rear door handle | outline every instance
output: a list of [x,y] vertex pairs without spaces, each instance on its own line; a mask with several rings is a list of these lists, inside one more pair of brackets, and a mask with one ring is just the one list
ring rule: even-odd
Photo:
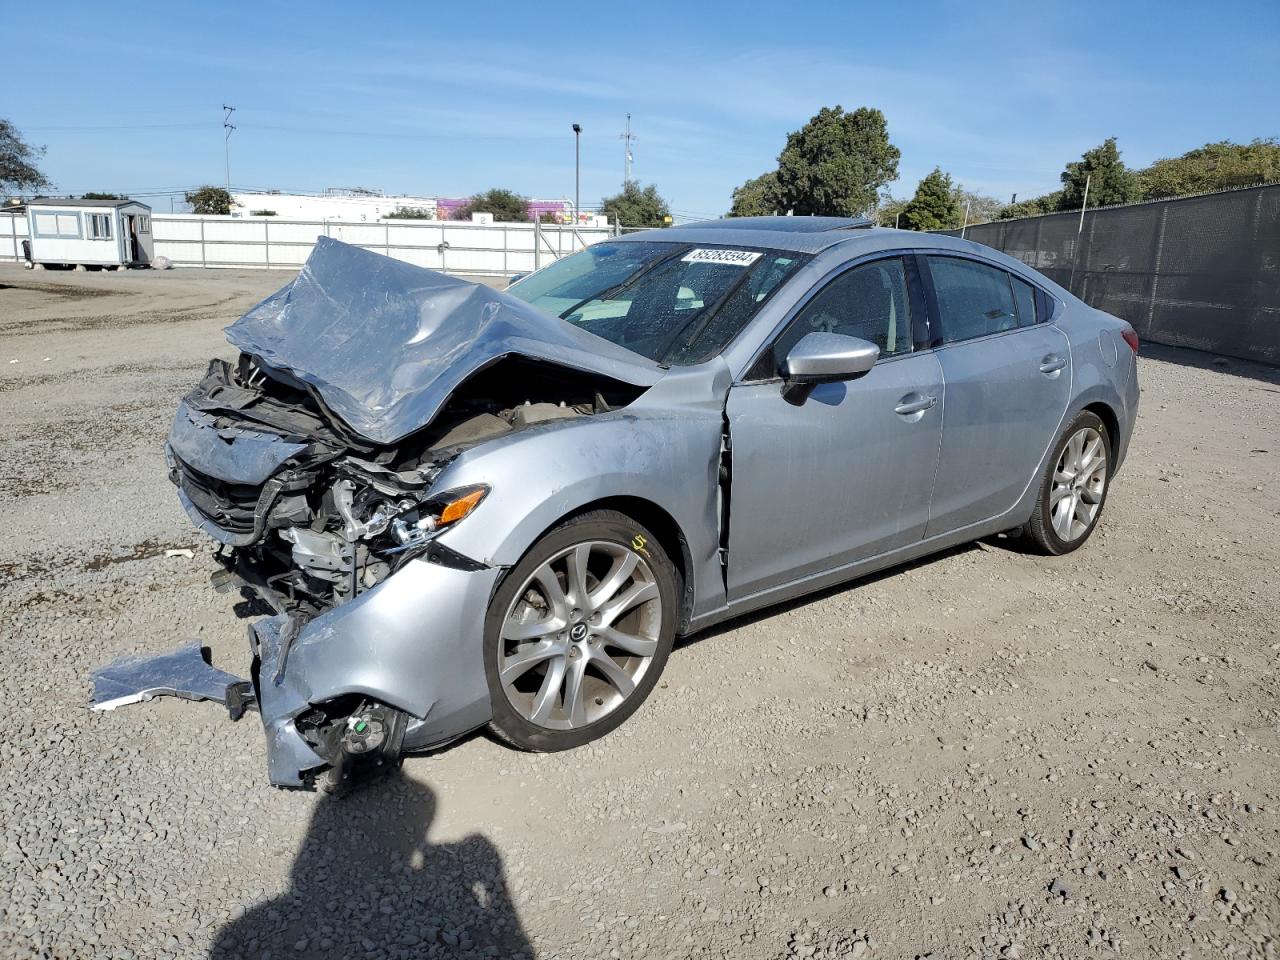
[[1046,374],[1053,374],[1063,369],[1067,364],[1067,359],[1063,356],[1055,354],[1049,354],[1043,358],[1039,367],[1040,372]]
[[912,393],[902,397],[895,409],[895,413],[906,416],[928,410],[936,404],[936,397],[917,394]]

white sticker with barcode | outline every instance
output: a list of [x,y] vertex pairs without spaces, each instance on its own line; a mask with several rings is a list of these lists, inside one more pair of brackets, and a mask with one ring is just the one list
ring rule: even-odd
[[695,249],[686,254],[681,261],[688,263],[715,263],[736,266],[748,266],[754,263],[760,256],[759,252],[725,249]]

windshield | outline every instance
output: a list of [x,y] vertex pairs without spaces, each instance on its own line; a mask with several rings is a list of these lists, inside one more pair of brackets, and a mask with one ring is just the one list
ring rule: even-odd
[[684,243],[638,241],[597,244],[548,266],[513,285],[508,293],[605,339],[662,364],[692,364],[717,356],[775,291],[808,257],[799,253],[735,247],[700,246]]

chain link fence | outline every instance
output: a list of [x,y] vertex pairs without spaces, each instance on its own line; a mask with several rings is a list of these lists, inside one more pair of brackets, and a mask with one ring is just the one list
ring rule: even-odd
[[1280,365],[1280,183],[1206,195],[1086,211],[1082,225],[1079,211],[976,225],[965,230],[965,237],[1006,253],[1035,268],[1094,307],[1129,321],[1143,339]]

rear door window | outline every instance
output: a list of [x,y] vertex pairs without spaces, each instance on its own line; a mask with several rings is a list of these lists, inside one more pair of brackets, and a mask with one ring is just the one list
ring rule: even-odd
[[1027,282],[1011,275],[1011,281],[1018,314],[1018,325],[1022,327],[1034,325],[1038,320],[1036,305],[1035,289]]
[[[943,322],[943,343],[957,342],[1015,329],[1020,325],[1018,305],[1015,301],[1011,274],[998,268],[966,259],[942,256],[926,256]],[[1029,315],[1034,319],[1034,309],[1032,305]]]

